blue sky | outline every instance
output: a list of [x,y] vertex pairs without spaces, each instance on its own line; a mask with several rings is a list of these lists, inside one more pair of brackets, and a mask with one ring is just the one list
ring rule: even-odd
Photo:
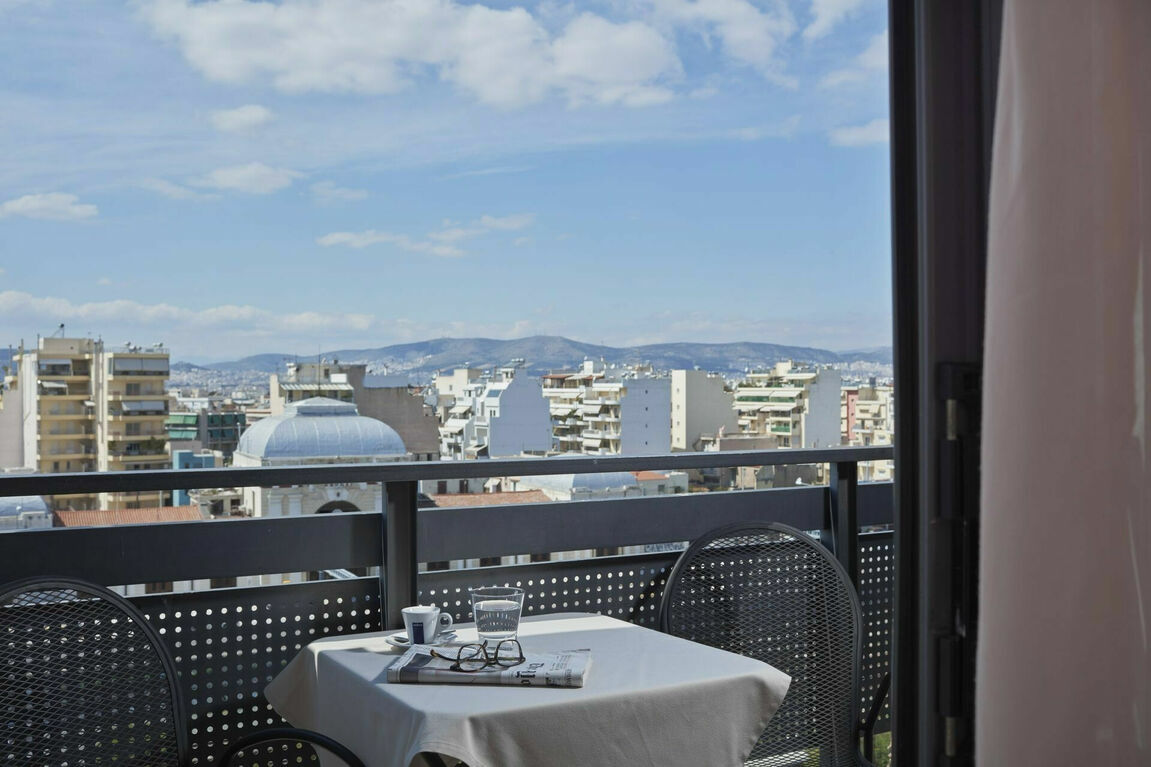
[[611,0],[565,4],[467,3],[448,0],[128,0],[0,0],[0,344],[30,341],[65,322],[69,335],[98,334],[111,341],[167,342],[177,360],[222,360],[259,352],[300,353],[455,336],[518,337],[542,332],[613,345],[670,341],[760,341],[850,349],[891,343],[885,3],[880,0]]

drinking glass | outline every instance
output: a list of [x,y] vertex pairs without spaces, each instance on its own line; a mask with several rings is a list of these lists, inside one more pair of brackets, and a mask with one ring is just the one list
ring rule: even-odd
[[489,640],[495,642],[517,638],[519,621],[522,608],[524,592],[521,588],[501,586],[488,586],[470,589],[473,615],[480,641]]

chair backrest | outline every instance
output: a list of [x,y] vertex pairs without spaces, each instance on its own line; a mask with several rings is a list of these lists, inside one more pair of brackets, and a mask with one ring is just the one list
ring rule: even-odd
[[856,727],[859,707],[859,680],[862,618],[858,599],[845,570],[824,547],[802,531],[781,524],[746,522],[719,528],[698,539],[684,552],[669,577],[661,608],[661,628],[668,633],[761,660],[793,677],[787,695],[752,752],[749,765],[804,765],[818,751],[812,765],[857,765]]
[[104,587],[66,578],[39,578],[0,586],[0,764],[67,766],[121,764],[136,767],[181,767],[187,763],[184,722],[174,666],[155,631],[131,603]]

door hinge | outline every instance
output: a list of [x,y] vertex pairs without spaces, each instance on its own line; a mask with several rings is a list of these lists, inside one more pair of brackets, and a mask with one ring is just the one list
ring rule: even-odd
[[942,406],[943,430],[936,447],[937,465],[937,504],[930,525],[932,569],[930,626],[936,640],[937,708],[942,730],[942,753],[946,764],[970,764],[972,753],[971,723],[974,686],[974,623],[977,593],[976,551],[978,524],[979,474],[978,468],[981,397],[981,370],[979,365],[967,363],[943,363],[938,368],[938,400]]

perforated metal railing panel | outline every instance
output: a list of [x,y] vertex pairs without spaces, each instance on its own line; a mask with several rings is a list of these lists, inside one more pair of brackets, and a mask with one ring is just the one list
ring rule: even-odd
[[524,615],[564,612],[585,612],[602,614],[653,628],[658,628],[658,610],[667,576],[678,557],[678,553],[613,556],[485,568],[428,572],[419,574],[419,590],[421,603],[435,604],[452,614],[455,621],[472,620],[469,588],[484,585],[508,585],[525,588]]
[[[859,571],[857,588],[864,619],[862,672],[861,677],[861,716],[866,714],[883,677],[890,669],[891,649],[891,634],[893,627],[895,580],[894,534],[890,532],[861,534],[859,538]],[[890,695],[876,723],[876,732],[889,730],[890,712]]]
[[669,587],[668,624],[669,633],[762,660],[793,677],[784,701],[753,750],[749,762],[758,765],[791,765],[804,762],[804,755],[816,753],[820,765],[855,765],[856,690],[852,681],[856,657],[855,613],[849,586],[816,543],[803,533],[791,534],[763,529],[746,529],[714,539],[692,551]]
[[[214,766],[231,733],[246,733],[284,723],[264,699],[262,689],[306,643],[317,637],[381,630],[377,579],[364,578],[244,589],[228,589],[133,598],[174,654],[184,696],[193,764]],[[470,620],[469,586],[499,584],[519,585],[527,589],[525,615],[578,610],[599,613],[658,629],[658,610],[667,576],[680,554],[663,553],[420,573],[420,601],[441,605],[458,621]],[[865,708],[888,663],[894,569],[890,533],[861,535],[860,589],[865,625],[863,686],[860,706]],[[309,746],[277,744],[260,766],[298,764],[301,752],[308,763],[314,758]]]
[[[144,612],[172,653],[183,692],[190,739],[190,757],[193,765],[215,765],[231,737],[285,723],[266,701],[262,690],[307,643],[321,637],[381,630],[378,580],[374,577],[348,580],[329,580],[255,588],[237,588],[135,598],[133,602]],[[263,751],[259,764],[265,767],[315,762],[312,747],[278,743],[273,749]]]
[[63,767],[116,764],[138,767],[179,767],[174,699],[167,671],[148,633],[123,608],[92,593],[73,588],[39,588],[6,597],[0,605],[0,764]]

